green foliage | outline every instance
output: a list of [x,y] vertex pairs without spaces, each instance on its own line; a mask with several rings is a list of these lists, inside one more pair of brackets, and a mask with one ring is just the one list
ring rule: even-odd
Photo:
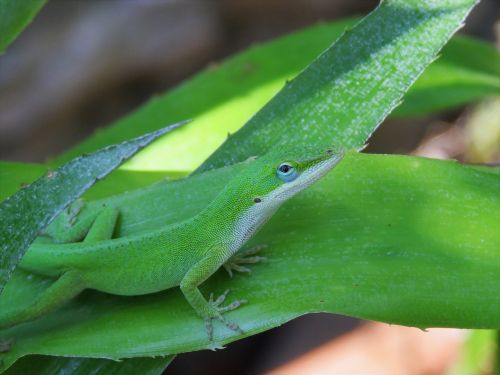
[[[187,174],[179,172],[157,171],[135,171],[131,174],[130,171],[118,169],[114,171],[110,175],[83,194],[84,199],[97,199],[117,194],[147,186],[164,179],[173,180],[183,177]],[[47,172],[48,168],[43,165],[18,163],[12,162],[4,162],[0,161],[0,181],[3,181],[0,185],[0,200],[4,199],[13,194],[22,187],[33,181]]]
[[42,8],[46,1],[47,0],[0,0],[0,55],[31,21],[38,11]]
[[495,362],[497,332],[490,330],[475,330],[470,332],[461,350],[461,354],[459,360],[445,375],[478,375],[491,372],[486,369],[493,369]]
[[[496,289],[500,266],[495,247],[500,237],[489,229],[494,225],[500,203],[497,192],[500,185],[499,172],[461,166],[454,163],[405,157],[360,155],[352,154],[324,179],[287,204],[251,243],[268,243],[268,262],[254,267],[253,277],[238,275],[232,281],[221,271],[202,287],[203,293],[220,292],[230,286],[233,298],[245,296],[251,304],[230,313],[230,318],[239,322],[247,335],[266,330],[307,312],[326,311],[421,327],[440,326],[499,328],[500,301]],[[218,146],[276,93],[286,79],[294,77],[306,64],[354,22],[350,20],[316,27],[250,50],[206,72],[150,103],[57,159],[57,165],[75,156],[187,117],[196,121],[148,149],[127,165],[143,172],[119,171],[89,191],[90,198],[109,197],[89,203],[121,206],[121,224],[116,235],[127,235],[183,219],[197,213],[234,174],[236,166],[218,169],[175,182],[164,182],[118,196],[109,195],[160,180],[163,176],[178,177],[178,172],[144,172],[149,169],[184,172],[193,170]],[[401,99],[406,91],[456,29],[475,2],[471,0],[433,2],[422,0],[388,0],[352,29],[285,88],[204,164],[203,170],[225,165],[265,151],[284,138],[290,143],[305,142],[319,145],[333,140],[348,147],[359,147]],[[17,343],[5,358],[7,364],[31,353],[114,358],[165,355],[207,347],[203,325],[176,289],[159,294],[136,297],[111,296],[89,291],[64,308],[37,321],[1,332],[2,337],[16,336]],[[419,115],[499,92],[497,54],[491,47],[461,37],[453,42],[416,84],[397,111],[398,116]],[[159,374],[171,357],[162,360],[136,359],[118,364],[101,360],[36,359],[44,369],[100,369],[102,374],[150,371]],[[4,292],[8,298],[0,299],[0,308],[7,309],[6,300],[26,303],[51,281],[18,270]],[[0,191],[0,195],[15,190],[17,184],[41,174],[40,166],[22,166],[13,176],[11,163],[0,164],[0,178],[10,175],[9,184]],[[215,334],[222,344],[241,337],[217,325]],[[9,374],[21,374],[32,366],[23,360],[10,369]]]
[[285,80],[293,77],[342,34],[345,28],[354,24],[354,20],[343,20],[327,25],[319,25],[300,32],[257,47],[252,47],[219,65],[209,67],[205,71],[163,95],[154,98],[136,111],[90,137],[81,144],[71,149],[55,159],[54,163],[58,164],[82,153],[122,140],[136,136],[139,132],[153,130],[170,121],[178,121],[188,118],[195,120],[189,126],[182,129],[168,139],[149,148],[127,166],[130,168],[143,170],[151,169],[191,171],[201,164],[227,137],[229,133],[234,133],[243,123],[266,103],[282,87]]
[[[247,336],[274,327],[307,312],[326,311],[418,327],[441,326],[487,328],[500,328],[498,284],[500,277],[500,261],[496,252],[500,234],[490,229],[496,222],[500,207],[498,175],[464,167],[455,163],[409,157],[351,154],[332,173],[285,205],[249,245],[267,244],[268,262],[253,267],[253,276],[239,275],[231,280],[222,270],[201,287],[204,294],[219,293],[231,287],[233,298],[244,296],[250,303],[227,317],[240,323]],[[28,353],[71,356],[104,356],[111,358],[158,355],[204,349],[209,345],[202,322],[186,303],[179,290],[172,289],[159,294],[136,297],[121,297],[88,292],[66,307],[39,320],[4,331],[1,335],[17,337],[16,345],[4,358],[8,362]],[[234,174],[237,165],[175,182],[164,182],[135,192],[91,203],[122,207],[119,236],[125,236],[189,217],[204,207]],[[47,280],[32,278],[28,284],[24,274],[18,270],[4,292],[9,304],[22,305],[45,287]],[[242,338],[218,324],[214,336],[223,344]],[[4,300],[0,300],[0,309],[9,309]],[[457,215],[456,207],[461,207],[461,214]]]
[[129,374],[133,375],[137,374],[144,375],[160,375],[172,360],[173,356],[162,358],[143,358],[131,359],[119,362],[102,359],[68,358],[59,358],[55,359],[51,357],[41,356],[30,356],[19,361],[5,372],[6,375],[23,375],[27,374],[48,375],[86,375],[90,374],[95,375],[120,375]]
[[226,141],[201,167],[200,171],[241,161],[250,156],[264,153],[279,142],[289,145],[305,143],[326,148],[333,142],[345,148],[361,148],[377,127],[400,102],[404,93],[435,57],[438,52],[455,31],[457,26],[470,10],[475,1],[441,1],[437,3],[415,0],[383,1],[380,6],[317,58],[312,64],[282,90],[240,130]]
[[[151,131],[161,127],[165,122],[173,122],[188,118],[194,119],[193,123],[170,137],[166,137],[134,157],[126,167],[139,170],[191,171],[197,167],[220,145],[281,89],[286,81],[294,77],[346,30],[354,26],[357,20],[344,20],[315,26],[247,50],[214,67],[209,68],[195,77],[163,95],[156,97],[133,113],[124,117],[55,159],[56,165],[84,152],[88,152],[103,146],[136,136],[142,131]],[[495,93],[500,95],[500,53],[492,46],[466,37],[454,37],[443,50],[440,58],[434,61],[410,89],[395,112],[398,117],[409,116],[421,116],[434,111],[446,109]],[[343,101],[349,102],[349,95],[343,89]],[[432,32],[428,31],[427,37],[433,38]],[[381,24],[394,21],[380,21]],[[411,42],[406,47],[411,50]],[[376,38],[373,34],[366,37]],[[296,134],[301,137],[302,131]]]
[[181,125],[176,124],[116,145],[109,146],[92,154],[78,157],[53,171],[48,172],[31,184],[19,190],[14,194],[0,203],[0,215],[2,219],[0,227],[0,294],[11,274],[28,247],[39,234],[63,209],[80,196],[96,182],[104,177],[139,150],[146,146],[159,137]]
[[434,112],[472,101],[481,97],[500,94],[500,52],[491,45],[480,41],[456,35],[442,50],[439,59],[428,67],[425,72],[415,83],[405,96],[404,103],[393,112],[396,117],[410,116],[419,116],[426,113]]

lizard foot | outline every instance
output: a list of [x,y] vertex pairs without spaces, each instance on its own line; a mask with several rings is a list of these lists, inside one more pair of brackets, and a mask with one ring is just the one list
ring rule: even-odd
[[213,294],[211,294],[208,302],[211,310],[207,318],[205,318],[205,323],[209,340],[209,341],[213,341],[213,319],[217,319],[223,323],[226,327],[232,330],[241,334],[243,333],[243,330],[235,323],[228,320],[224,318],[222,314],[232,310],[236,309],[243,304],[248,302],[245,300],[238,300],[231,303],[225,306],[221,306],[230,291],[228,288],[224,293],[214,300]]
[[[78,218],[80,213],[85,205],[83,199],[79,198],[68,206],[56,219],[54,224],[48,226],[40,232],[40,235],[47,237],[51,239],[56,242],[65,243],[70,242],[74,242],[69,234],[69,238],[66,232],[71,230],[71,229],[75,224]],[[61,233],[65,233],[67,235],[61,235]]]
[[83,200],[84,199],[79,198],[74,202],[67,207],[66,211],[66,215],[67,227],[69,227],[73,226],[78,216],[85,204]]
[[267,247],[267,245],[259,245],[244,251],[237,253],[232,257],[223,265],[231,278],[233,275],[233,270],[239,272],[251,273],[251,269],[241,265],[244,264],[252,264],[267,260],[266,258],[261,256],[256,256],[259,252]]

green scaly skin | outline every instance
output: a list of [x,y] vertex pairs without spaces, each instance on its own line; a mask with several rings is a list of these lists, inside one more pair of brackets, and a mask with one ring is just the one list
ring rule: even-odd
[[[197,215],[185,221],[167,226],[159,230],[122,238],[111,239],[119,213],[116,209],[106,208],[75,223],[59,237],[75,240],[85,238],[82,242],[58,244],[50,243],[38,243],[32,245],[20,263],[22,269],[38,274],[58,278],[30,306],[21,310],[0,315],[0,330],[25,322],[33,320],[61,306],[87,288],[118,295],[140,295],[152,293],[179,286],[187,301],[201,318],[205,319],[209,341],[213,340],[212,320],[218,319],[233,331],[242,332],[238,326],[224,318],[222,314],[240,306],[245,300],[236,301],[226,306],[221,306],[228,291],[214,301],[211,297],[208,302],[197,288],[223,265],[231,275],[231,270],[247,272],[247,268],[239,265],[257,262],[263,258],[255,256],[255,250],[242,255],[235,254],[273,214],[283,203],[331,170],[343,157],[344,152],[333,149],[320,152],[314,149],[304,148],[289,150],[278,148],[267,155],[240,163],[241,171],[206,208]],[[293,169],[285,167],[289,176],[278,170],[284,164]]]

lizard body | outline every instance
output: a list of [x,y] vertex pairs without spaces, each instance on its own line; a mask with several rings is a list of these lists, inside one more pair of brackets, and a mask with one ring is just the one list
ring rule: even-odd
[[[80,293],[83,289],[93,289],[117,295],[139,295],[157,292],[179,286],[187,301],[206,323],[209,339],[212,340],[212,319],[218,319],[232,330],[241,331],[237,325],[224,319],[223,313],[239,307],[244,301],[236,301],[226,306],[220,306],[226,294],[213,301],[207,301],[197,287],[224,265],[231,275],[231,267],[226,266],[238,251],[284,202],[320,178],[335,166],[343,158],[343,152],[334,149],[320,152],[314,149],[300,148],[287,151],[277,148],[269,154],[241,164],[241,172],[236,175],[206,208],[192,218],[153,231],[122,238],[111,239],[119,212],[115,209],[105,208],[89,220],[75,223],[74,228],[78,232],[73,238],[85,236],[82,242],[58,244],[51,243],[33,244],[19,264],[21,268],[37,274],[55,277],[56,281],[27,308],[5,314],[0,313],[0,330],[34,319],[57,308]],[[234,264],[234,270],[247,270]]]

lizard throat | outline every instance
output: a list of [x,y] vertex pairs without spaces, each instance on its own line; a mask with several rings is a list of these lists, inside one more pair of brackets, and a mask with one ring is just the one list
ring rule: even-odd
[[263,202],[256,204],[245,210],[240,218],[236,221],[234,226],[231,247],[231,252],[234,253],[238,251],[274,214],[283,202],[278,200],[267,200],[264,198]]

